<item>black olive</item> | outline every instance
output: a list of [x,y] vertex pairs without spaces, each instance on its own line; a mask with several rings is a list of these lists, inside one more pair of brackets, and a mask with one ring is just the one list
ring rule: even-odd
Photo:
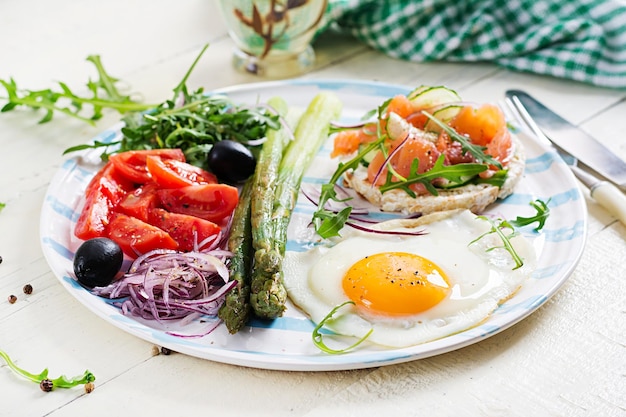
[[79,247],[74,256],[73,268],[76,277],[81,284],[90,288],[109,285],[120,271],[123,261],[123,253],[119,245],[110,239],[106,238],[94,238],[86,241]]
[[230,183],[239,183],[244,181],[253,174],[256,166],[256,159],[250,150],[240,143],[232,140],[223,140],[214,144],[208,155],[208,165],[211,170],[220,180]]

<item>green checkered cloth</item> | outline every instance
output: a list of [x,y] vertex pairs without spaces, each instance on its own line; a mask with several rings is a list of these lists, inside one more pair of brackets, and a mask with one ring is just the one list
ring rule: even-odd
[[347,32],[368,45],[393,57],[417,62],[436,61],[489,61],[513,70],[530,72],[575,80],[605,87],[626,88],[626,0],[467,0],[463,1],[437,0],[330,0],[322,30],[338,30]]

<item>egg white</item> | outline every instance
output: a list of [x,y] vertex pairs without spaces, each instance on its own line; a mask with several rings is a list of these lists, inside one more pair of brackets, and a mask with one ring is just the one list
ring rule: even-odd
[[[509,252],[503,249],[487,249],[503,245],[497,235],[491,234],[470,245],[472,241],[490,229],[490,225],[467,210],[434,216],[435,221],[416,227],[426,233],[419,236],[395,236],[344,229],[344,236],[327,246],[319,246],[305,252],[287,251],[284,262],[284,284],[291,300],[317,324],[324,319],[333,308],[349,300],[342,288],[342,277],[354,263],[366,256],[384,252],[409,252],[426,258],[437,264],[447,275],[451,288],[450,294],[434,307],[416,315],[397,317],[374,314],[350,305],[343,307],[324,326],[337,333],[348,336],[362,337],[373,329],[367,341],[391,347],[406,347],[445,337],[470,328],[485,320],[500,303],[513,295],[534,270],[536,257],[532,244],[519,235],[511,240],[517,252],[524,261],[524,266],[514,270],[515,265]],[[392,221],[380,226],[389,230],[408,230],[409,221]]]

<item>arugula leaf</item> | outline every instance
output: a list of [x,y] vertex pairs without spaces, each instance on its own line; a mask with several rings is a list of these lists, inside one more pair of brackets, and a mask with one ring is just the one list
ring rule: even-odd
[[360,162],[366,154],[380,146],[386,137],[382,136],[362,149],[355,157],[348,161],[339,163],[338,167],[327,183],[322,186],[317,209],[313,215],[313,223],[318,234],[323,238],[327,238],[335,236],[339,236],[339,232],[343,227],[351,212],[351,207],[347,207],[337,214],[325,208],[327,202],[331,200],[336,201],[347,201],[338,198],[335,190],[335,186],[343,174],[349,170],[358,168]]
[[230,139],[243,143],[253,151],[262,145],[249,145],[260,138],[264,137],[268,128],[276,129],[280,127],[279,116],[270,114],[264,107],[239,107],[226,97],[219,95],[207,96],[201,88],[192,93],[188,93],[185,87],[176,87],[175,94],[181,91],[185,98],[184,104],[177,105],[175,100],[167,100],[148,113],[139,114],[131,113],[123,118],[126,126],[121,129],[123,136],[118,152],[139,149],[170,148],[179,148],[183,151],[188,162],[208,170],[207,156],[213,144],[224,139]]
[[432,195],[438,195],[437,189],[432,185],[432,181],[437,178],[444,178],[448,181],[447,188],[458,186],[468,183],[476,175],[487,170],[488,166],[483,164],[471,163],[464,163],[452,165],[444,165],[445,156],[441,153],[431,169],[423,173],[418,173],[419,160],[415,159],[412,164],[410,170],[410,174],[405,181],[393,181],[388,177],[387,182],[380,187],[380,191],[383,193],[393,189],[402,189],[413,198],[417,197],[414,191],[410,189],[410,185],[418,183],[422,183]]
[[533,229],[537,231],[541,230],[544,226],[546,221],[550,214],[550,210],[548,206],[550,198],[546,203],[539,199],[530,202],[529,204],[536,210],[536,215],[528,217],[523,217],[517,216],[515,220],[511,220],[510,222],[513,226],[518,227],[522,227],[536,222],[539,224]]
[[325,325],[328,320],[330,320],[339,309],[349,304],[355,305],[354,301],[349,300],[333,308],[329,314],[320,321],[314,329],[312,333],[312,337],[314,345],[324,352],[331,354],[341,354],[353,349],[359,345],[369,337],[373,331],[373,328],[369,330],[367,334],[350,346],[346,348],[342,349],[333,349],[328,347],[323,341],[323,336],[320,330]]
[[48,376],[48,370],[47,368],[38,374],[31,373],[19,367],[14,363],[6,352],[0,350],[0,356],[7,364],[10,369],[15,373],[33,382],[42,384],[42,389],[47,386],[46,392],[56,388],[70,388],[79,385],[84,385],[93,382],[96,378],[91,372],[87,370],[81,375],[76,376],[72,378],[62,375],[54,379],[50,379]]
[[[88,123],[94,126],[94,121],[100,119],[104,108],[114,109],[120,113],[135,111],[142,111],[152,108],[155,104],[143,104],[135,102],[131,97],[120,94],[115,85],[116,79],[110,76],[104,69],[99,55],[90,55],[86,60],[95,65],[98,73],[98,81],[89,80],[87,87],[93,97],[83,97],[76,94],[63,82],[58,83],[60,91],[56,91],[52,89],[34,90],[20,90],[13,78],[8,81],[0,79],[0,83],[8,93],[7,102],[0,111],[7,112],[22,106],[43,111],[44,115],[40,118],[39,123],[46,123],[52,120],[55,113],[61,113]],[[90,105],[91,112],[85,110],[84,105]]]
[[[472,182],[476,184],[487,184],[494,185],[501,188],[504,184],[507,178],[508,171],[503,169],[497,171],[491,176],[487,178],[475,177]],[[441,187],[444,188],[446,187]]]
[[[239,107],[224,95],[207,95],[202,88],[189,92],[186,84],[193,70],[208,47],[206,44],[173,91],[172,99],[156,104],[142,104],[133,102],[130,96],[123,96],[116,87],[117,80],[105,71],[99,56],[91,55],[87,60],[96,66],[99,76],[97,81],[89,81],[88,86],[94,98],[82,98],[73,94],[67,85],[60,83],[62,92],[58,93],[47,90],[43,92],[31,92],[24,98],[20,97],[14,81],[8,82],[0,80],[9,94],[9,102],[3,107],[3,111],[9,111],[18,105],[27,103],[34,107],[48,111],[41,122],[49,121],[56,110],[92,123],[101,116],[104,108],[114,108],[123,114],[122,140],[108,143],[97,141],[92,143],[77,145],[66,149],[63,154],[89,149],[104,148],[101,157],[105,162],[112,153],[134,150],[162,148],[179,148],[184,152],[187,162],[208,170],[207,156],[213,144],[224,139],[231,139],[243,143],[255,154],[262,144],[251,145],[265,136],[267,129],[278,129],[280,125],[279,117],[271,113],[264,107]],[[81,111],[84,103],[92,106],[91,118],[86,118]],[[56,102],[62,98],[70,101],[73,108],[61,108]],[[98,96],[103,93],[107,98],[103,99]]]

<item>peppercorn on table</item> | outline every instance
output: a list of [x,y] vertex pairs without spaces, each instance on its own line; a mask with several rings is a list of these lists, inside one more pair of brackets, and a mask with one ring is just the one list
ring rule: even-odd
[[[576,253],[554,255],[574,258],[570,275],[534,307],[503,328],[466,343],[406,360],[369,364],[318,355],[316,364],[290,364],[271,357],[268,361],[206,357],[193,351],[195,339],[182,339],[177,352],[127,323],[120,325],[89,308],[58,275],[44,253],[41,234],[54,228],[45,215],[46,195],[70,156],[61,154],[67,148],[85,143],[120,122],[120,114],[107,110],[92,124],[56,112],[48,123],[37,123],[46,113],[20,108],[0,113],[0,204],[0,350],[8,356],[0,361],[0,416],[39,416],[108,415],[112,412],[143,415],[192,414],[279,416],[375,415],[578,416],[626,416],[626,278],[626,228],[592,199],[588,190],[579,184],[585,230],[573,230],[585,244],[579,260]],[[14,80],[19,89],[40,90],[57,87],[59,81],[78,94],[88,94],[87,81],[98,76],[85,58],[98,54],[109,74],[121,80],[120,90],[143,103],[160,103],[168,98],[204,45],[210,44],[186,82],[191,91],[203,86],[205,92],[269,80],[235,71],[231,63],[232,43],[214,1],[113,0],[105,2],[86,0],[30,1],[6,0],[0,3],[0,80]],[[345,35],[325,31],[313,42],[317,58],[313,69],[285,86],[277,82],[275,91],[287,91],[291,86],[383,83],[395,86],[446,85],[471,102],[500,104],[507,89],[523,89],[598,139],[622,159],[626,159],[626,90],[603,88],[567,80],[503,69],[490,63],[410,62],[393,59]],[[62,375],[80,380],[75,386],[45,392],[37,386],[46,367],[50,381]],[[242,348],[256,349],[258,343],[283,343],[279,329],[275,340],[254,339],[245,330],[234,336]],[[32,374],[33,381],[12,371],[8,361]],[[6,104],[6,90],[0,87],[0,103]],[[312,343],[310,334],[303,333],[302,343]],[[572,216],[556,209],[552,215]],[[292,345],[286,344],[282,348],[287,356]]]

